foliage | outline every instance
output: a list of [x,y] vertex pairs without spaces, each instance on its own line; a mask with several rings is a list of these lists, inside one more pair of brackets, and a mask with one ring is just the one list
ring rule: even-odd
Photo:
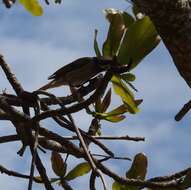
[[[147,167],[148,163],[147,158],[144,153],[140,153],[136,155],[135,156],[133,162],[130,168],[126,173],[126,178],[131,179],[139,179],[144,180],[146,176],[147,172]],[[112,186],[112,190],[138,190],[139,188],[138,186],[126,185],[120,184],[119,182],[115,181]]]
[[[24,97],[26,102],[30,101],[30,106],[34,108],[35,116],[30,118],[25,112],[21,117],[20,112],[15,111],[12,105],[11,109],[5,109],[6,106],[0,98],[0,109],[4,112],[8,110],[8,116],[13,113],[17,120],[10,120],[16,127],[20,121],[22,126],[24,124],[34,130],[36,139],[34,144],[27,142],[31,149],[33,159],[38,162],[34,163],[39,166],[38,153],[35,148],[36,142],[38,145],[38,137],[43,135],[44,139],[39,137],[47,143],[54,142],[51,146],[42,143],[43,148],[52,149],[51,159],[52,169],[55,175],[49,179],[45,176],[46,172],[42,172],[37,166],[40,176],[34,177],[34,181],[45,185],[45,189],[51,189],[52,183],[56,183],[65,189],[73,189],[70,185],[71,181],[76,180],[80,177],[91,173],[90,178],[90,189],[95,189],[97,176],[101,178],[105,190],[106,186],[103,177],[103,173],[113,179],[112,190],[137,190],[146,187],[153,189],[159,189],[161,179],[155,183],[151,180],[146,180],[148,161],[147,156],[143,153],[137,153],[134,157],[130,167],[125,168],[124,177],[120,177],[115,173],[109,170],[103,163],[109,159],[116,158],[113,152],[106,147],[97,137],[101,137],[101,128],[102,120],[108,121],[112,123],[122,122],[129,114],[137,114],[140,110],[139,106],[143,100],[135,98],[137,90],[132,83],[136,80],[136,76],[132,73],[134,68],[138,66],[141,62],[159,43],[160,39],[153,24],[148,16],[140,14],[138,6],[132,6],[134,16],[124,11],[110,8],[103,11],[109,24],[107,35],[102,45],[97,42],[98,33],[95,29],[93,47],[97,58],[105,60],[111,60],[110,65],[104,66],[100,64],[99,67],[104,69],[105,76],[98,80],[95,76],[97,85],[93,90],[81,97],[76,93],[72,94],[69,100],[65,97],[62,99],[66,99],[71,103],[78,102],[73,105],[66,107],[62,100],[50,93],[37,91],[32,93],[24,92],[25,95],[17,93],[19,100]],[[49,131],[41,127],[39,122],[46,118],[52,118],[58,125],[63,127],[71,132],[75,132],[77,136],[73,136],[69,140],[55,132]],[[191,187],[191,175],[190,170],[182,172],[182,176],[170,179],[163,179],[166,183],[165,189],[177,189],[173,186],[176,179],[180,189],[185,189]],[[83,109],[93,118],[88,132],[82,131],[75,123],[72,114]],[[32,15],[39,16],[43,15],[43,9],[38,0],[19,0],[18,2],[24,6]],[[107,155],[101,155],[104,159],[96,159],[90,147],[90,143],[94,143],[104,151]],[[69,169],[67,159],[69,154],[79,159],[86,160],[75,165],[73,169]],[[39,96],[40,93],[49,97],[50,105],[55,104],[62,108],[57,109],[51,109]],[[120,98],[121,102],[117,107],[111,109],[113,91]],[[30,176],[23,176],[26,178],[33,179],[33,173],[31,172]],[[79,145],[71,142],[71,140],[79,140]],[[68,155],[64,161],[62,157],[63,153]],[[9,75],[8,68],[4,67],[5,73]],[[79,89],[82,91],[86,88],[82,85]],[[34,141],[34,136],[31,131],[31,137]],[[59,3],[62,1],[56,0],[55,3]],[[13,176],[19,174],[12,172]],[[173,187],[168,188],[169,183]],[[89,93],[95,90],[94,94]],[[122,71],[119,69],[128,69]]]

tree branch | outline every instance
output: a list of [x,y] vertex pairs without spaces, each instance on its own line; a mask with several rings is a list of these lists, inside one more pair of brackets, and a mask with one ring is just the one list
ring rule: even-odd
[[190,17],[191,13],[190,0],[155,0],[153,4],[153,0],[132,0],[139,7],[142,12],[149,16],[155,25],[157,30],[168,50],[180,74],[191,88],[191,66],[190,62],[191,58],[191,35],[190,37],[191,29],[191,21]]

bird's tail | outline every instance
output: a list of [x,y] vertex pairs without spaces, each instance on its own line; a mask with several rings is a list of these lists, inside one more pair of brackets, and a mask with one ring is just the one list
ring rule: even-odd
[[56,81],[54,80],[52,81],[38,89],[39,90],[45,90],[53,88],[58,87],[62,85],[63,85],[61,81]]

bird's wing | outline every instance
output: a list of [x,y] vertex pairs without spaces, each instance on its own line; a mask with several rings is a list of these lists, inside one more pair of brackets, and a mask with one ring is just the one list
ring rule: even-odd
[[59,87],[61,85],[65,85],[62,80],[54,80],[52,81],[38,89],[39,90],[46,90],[52,88]]
[[49,75],[48,79],[57,79],[63,76],[63,72],[64,74],[70,72],[73,68],[77,69],[87,64],[91,61],[92,58],[90,57],[82,57],[84,58],[80,58],[66,65],[59,69],[54,73],[50,76]]

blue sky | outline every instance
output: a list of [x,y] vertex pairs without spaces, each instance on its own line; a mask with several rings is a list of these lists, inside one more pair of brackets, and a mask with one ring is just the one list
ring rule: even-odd
[[[47,82],[47,76],[65,64],[79,57],[88,56],[94,56],[93,45],[93,37],[95,28],[99,29],[98,38],[101,45],[106,34],[108,24],[104,17],[102,10],[110,7],[130,10],[129,5],[124,1],[105,0],[79,1],[64,0],[62,4],[58,6],[52,5],[48,6],[44,6],[44,16],[40,17],[33,17],[19,5],[10,10],[5,10],[1,4],[0,13],[0,21],[1,25],[0,34],[0,52],[5,58],[16,74],[26,90],[32,91],[38,88]],[[144,100],[141,106],[141,112],[135,116],[127,116],[126,121],[116,126],[106,121],[103,126],[103,134],[120,135],[145,136],[147,141],[143,143],[125,142],[107,142],[107,145],[113,148],[118,155],[128,156],[132,156],[139,152],[145,152],[149,158],[149,167],[148,176],[153,176],[166,175],[190,166],[190,160],[191,154],[187,147],[191,130],[189,121],[190,113],[180,123],[174,122],[174,116],[183,105],[189,100],[190,90],[178,73],[167,50],[162,43],[133,71],[137,77],[135,85],[138,90],[137,97]],[[0,164],[28,174],[30,160],[27,153],[21,158],[17,156],[15,150],[19,150],[20,144],[11,143],[6,145],[6,150],[4,145],[0,145],[0,149],[1,155]],[[16,189],[25,189],[27,186],[27,181],[4,175],[0,175],[0,184],[3,189],[9,190]],[[123,161],[115,162],[111,161],[107,164],[122,175],[129,166],[131,162]],[[15,132],[8,122],[0,122],[0,135],[11,134]],[[89,125],[90,119],[83,115],[83,113],[76,114],[76,119],[80,126],[84,129]],[[3,72],[0,69],[0,89],[2,90],[6,88],[8,93],[13,91],[5,79]],[[85,185],[88,187],[86,176],[72,183],[76,190],[84,189]],[[62,88],[52,91],[59,95],[65,95],[68,91]],[[49,172],[50,170],[49,156],[42,155]],[[45,123],[46,127],[50,129],[55,129],[54,123],[50,121]],[[115,97],[112,104],[115,105],[120,101]],[[34,189],[43,189],[42,186],[36,185]],[[76,163],[76,160],[72,160],[71,164]]]

